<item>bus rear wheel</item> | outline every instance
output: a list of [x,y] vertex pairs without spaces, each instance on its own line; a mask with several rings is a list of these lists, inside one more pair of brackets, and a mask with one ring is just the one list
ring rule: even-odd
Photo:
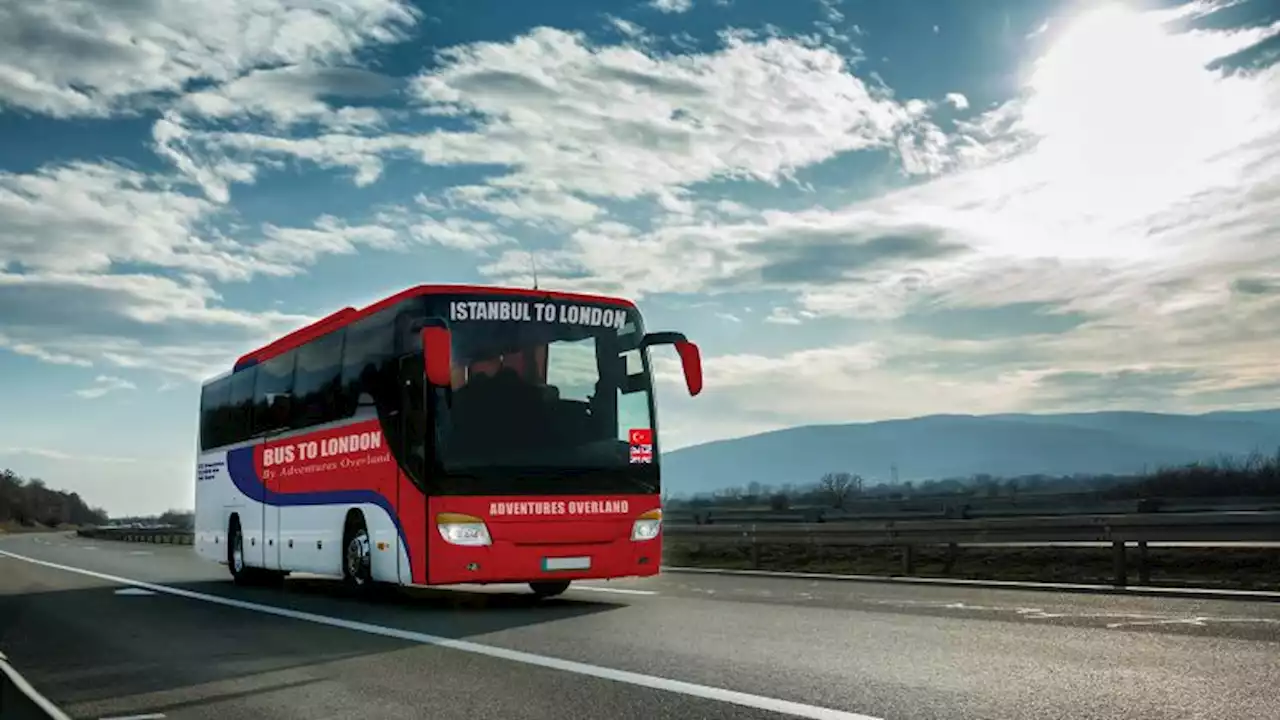
[[533,593],[540,598],[546,598],[560,595],[568,589],[571,581],[543,581],[530,583]]
[[348,518],[344,531],[343,548],[343,578],[348,586],[359,591],[370,592],[374,584],[371,569],[371,543],[363,514],[353,513]]
[[228,539],[227,543],[228,553],[227,563],[234,583],[241,585],[251,584],[251,569],[246,566],[244,558],[243,537],[238,518],[233,517],[228,528]]

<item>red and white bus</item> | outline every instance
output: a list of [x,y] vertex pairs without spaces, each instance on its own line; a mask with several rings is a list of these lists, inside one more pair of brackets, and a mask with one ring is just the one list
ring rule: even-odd
[[231,371],[207,381],[202,387],[196,489],[195,548],[201,557],[227,564],[236,583],[261,583],[299,572],[338,576],[354,586],[527,582],[541,597],[562,593],[572,580],[655,575],[660,568],[662,516],[659,447],[649,347],[671,343],[677,349],[690,395],[702,390],[699,348],[679,333],[646,333],[638,308],[621,298],[510,288],[424,284],[360,309],[346,308],[241,357]]

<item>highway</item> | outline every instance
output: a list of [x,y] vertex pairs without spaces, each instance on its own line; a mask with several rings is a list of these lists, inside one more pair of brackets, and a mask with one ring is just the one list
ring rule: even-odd
[[570,713],[603,718],[828,718],[832,720],[990,720],[1080,718],[1256,720],[1280,715],[1280,603],[675,573],[652,579],[588,583],[552,600],[534,601],[522,587],[414,590],[371,601],[350,597],[335,580],[295,577],[282,589],[234,588],[223,568],[197,560],[190,547],[130,544],[45,534],[0,536],[0,648],[35,687],[74,718],[134,717],[161,718],[566,718]]

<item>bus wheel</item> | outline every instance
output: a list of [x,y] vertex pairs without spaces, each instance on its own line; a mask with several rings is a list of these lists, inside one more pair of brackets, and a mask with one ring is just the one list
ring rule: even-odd
[[371,564],[371,544],[363,515],[354,512],[348,519],[344,533],[343,570],[344,581],[351,587],[367,591],[372,585]]
[[570,581],[555,581],[533,582],[529,584],[535,595],[540,598],[546,598],[559,595],[566,591],[570,585]]
[[251,569],[246,566],[244,557],[243,538],[238,517],[233,517],[230,522],[228,532],[228,564],[234,583],[241,585],[248,585],[251,580]]

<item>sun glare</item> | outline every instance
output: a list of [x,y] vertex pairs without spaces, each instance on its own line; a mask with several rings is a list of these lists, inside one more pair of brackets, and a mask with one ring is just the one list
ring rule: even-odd
[[1115,3],[1087,8],[1056,31],[1048,50],[1029,67],[1021,129],[1037,139],[1035,150],[996,170],[987,179],[992,185],[1030,189],[1001,210],[1002,219],[1013,226],[1045,228],[1030,239],[1025,232],[1009,234],[987,249],[1003,254],[1063,257],[1103,257],[1138,260],[1179,251],[1141,233],[1122,230],[1199,192],[1236,183],[1239,171],[1226,156],[1259,132],[1264,104],[1257,83],[1207,68],[1209,60],[1256,40],[1241,35],[1225,46],[1222,38],[1193,33],[1173,34],[1163,25],[1167,17]]

